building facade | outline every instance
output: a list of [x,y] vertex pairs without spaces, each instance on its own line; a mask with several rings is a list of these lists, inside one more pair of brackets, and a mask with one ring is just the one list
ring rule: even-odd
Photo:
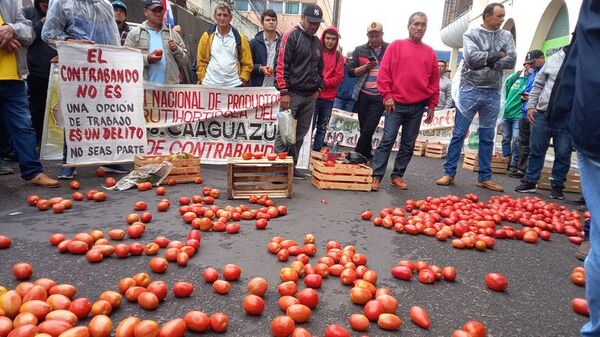
[[[504,5],[506,13],[503,28],[510,31],[513,35],[518,57],[517,68],[521,67],[521,62],[529,50],[540,49],[544,51],[547,57],[554,53],[561,47],[567,45],[570,41],[570,34],[574,31],[582,0],[507,0],[505,1],[496,1]],[[462,36],[469,28],[481,25],[482,21],[482,12],[486,5],[495,1],[484,0],[446,0],[441,33],[442,42],[453,49],[450,61],[451,70],[455,70],[457,65],[457,54],[462,45]]]

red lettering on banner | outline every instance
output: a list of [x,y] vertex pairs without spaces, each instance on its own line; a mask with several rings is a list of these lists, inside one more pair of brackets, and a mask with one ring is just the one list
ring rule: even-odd
[[98,63],[102,64],[107,62],[106,60],[102,59],[102,49],[89,49],[88,51],[87,58],[87,62],[92,63]]
[[156,140],[152,139],[148,139],[148,148],[151,150],[147,153],[150,155],[157,155],[161,154],[165,147],[161,146],[165,143],[165,139],[158,139]]
[[241,157],[243,152],[242,153],[243,145],[243,144],[236,143],[235,146],[235,148],[233,152],[232,157]]
[[215,158],[221,159],[224,158],[222,153],[224,148],[224,144],[222,143],[216,143],[216,148],[212,157]]

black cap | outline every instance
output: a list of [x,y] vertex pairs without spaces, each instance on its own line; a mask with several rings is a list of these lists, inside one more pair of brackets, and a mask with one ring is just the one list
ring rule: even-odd
[[127,12],[127,8],[126,4],[122,1],[120,0],[116,0],[112,2],[113,9],[114,8],[121,8]]
[[159,0],[145,0],[144,3],[144,8],[152,10],[152,9],[157,8],[159,7],[164,9],[162,2]]
[[310,3],[308,4],[304,3],[303,6],[304,7],[303,14],[309,22],[314,23],[319,23],[323,22],[323,14],[322,10],[318,5]]
[[525,59],[524,64],[531,64],[535,62],[535,60],[539,58],[544,56],[544,53],[540,50],[532,50],[528,52]]

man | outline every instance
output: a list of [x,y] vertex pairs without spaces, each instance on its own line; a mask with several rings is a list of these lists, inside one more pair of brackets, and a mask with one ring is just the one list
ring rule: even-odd
[[452,108],[452,91],[451,87],[452,81],[448,77],[446,72],[447,68],[447,62],[443,60],[438,60],[438,68],[440,76],[439,87],[439,101],[435,109],[435,110],[439,110]]
[[[280,91],[280,110],[290,109],[293,117],[297,120],[296,131],[296,142],[286,149],[279,135],[275,138],[275,152],[281,152],[286,151],[291,154],[296,165],[304,137],[309,130],[315,105],[315,101],[323,87],[323,67],[322,46],[320,40],[315,35],[322,21],[323,14],[321,8],[315,4],[305,4],[300,23],[286,32],[282,38],[277,58],[276,77],[276,86]],[[294,167],[294,179],[306,179],[306,176]]]
[[505,14],[504,6],[497,3],[491,3],[485,7],[482,15],[483,19],[483,25],[469,30],[463,35],[463,45],[464,65],[461,76],[458,100],[455,104],[457,108],[453,133],[444,167],[445,175],[435,182],[439,185],[445,186],[453,184],[458,162],[463,145],[464,138],[476,112],[479,115],[478,181],[475,186],[499,192],[503,191],[503,187],[491,180],[491,162],[493,151],[496,122],[500,107],[500,90],[502,83],[503,70],[514,68],[516,57],[513,38],[510,32],[501,28]]
[[51,61],[58,53],[41,39],[41,35],[42,29],[46,20],[46,14],[48,10],[48,0],[34,0],[34,6],[22,9],[24,17],[32,22],[35,37],[34,42],[27,48],[27,62],[29,73],[27,77],[27,83],[31,114],[32,123],[33,127],[36,132],[36,138],[38,145],[41,141],[43,129],[49,78],[50,74],[50,65]]
[[392,148],[396,140],[400,127],[402,127],[400,147],[395,159],[391,180],[392,185],[404,190],[409,188],[403,176],[412,157],[416,140],[419,133],[424,110],[427,110],[426,124],[432,122],[440,94],[440,74],[436,55],[433,48],[421,42],[427,28],[427,16],[421,12],[416,12],[410,16],[408,24],[409,39],[395,41],[388,47],[380,67],[377,84],[383,98],[385,114],[384,134],[373,158],[373,175],[372,190],[378,191],[381,181],[385,173]]
[[36,151],[36,135],[32,127],[25,82],[23,78],[27,76],[26,49],[34,40],[34,34],[31,24],[17,8],[17,2],[13,0],[0,0],[0,117],[7,130],[11,141],[17,154],[22,178],[31,184],[43,187],[59,187],[58,181],[51,179],[43,172],[43,168]]
[[180,68],[186,68],[190,65],[184,41],[177,32],[170,32],[168,27],[162,21],[164,10],[161,0],[146,0],[144,6],[144,13],[146,20],[132,30],[127,36],[125,46],[136,48],[142,48],[148,51],[144,56],[144,79],[157,84],[180,84]]
[[382,98],[377,87],[377,80],[380,63],[388,46],[388,43],[383,42],[383,28],[380,22],[372,22],[367,28],[368,43],[357,47],[353,53],[352,62],[349,72],[351,77],[356,77],[357,79],[352,98],[356,101],[355,110],[358,114],[360,134],[355,150],[367,159],[372,159],[372,138],[382,115],[384,110]]
[[[64,0],[60,1],[54,0],[50,4],[45,23],[42,30],[42,40],[48,44],[51,40],[67,41],[77,41],[78,43],[112,45],[113,46],[120,46],[120,39],[112,5],[108,0]],[[104,165],[100,167],[107,172],[123,173],[127,173],[131,170],[127,165],[117,164],[112,165]],[[63,166],[57,176],[60,179],[72,179],[76,174],[76,168]],[[63,150],[63,162],[66,162],[67,148],[66,141]]]
[[356,83],[356,78],[349,75],[349,71],[352,61],[352,52],[349,52],[345,58],[344,67],[344,78],[338,89],[336,98],[335,98],[333,107],[337,109],[343,110],[348,112],[352,112],[355,102],[352,97],[354,87]]
[[525,83],[519,95],[521,111],[521,117],[518,123],[518,135],[519,141],[517,166],[509,173],[509,176],[515,178],[522,178],[525,176],[525,172],[527,165],[530,152],[530,145],[531,125],[527,119],[527,107],[526,107],[529,95],[536,77],[545,62],[545,55],[539,50],[533,50],[527,54],[525,67],[527,70],[527,74],[525,77]]
[[232,19],[232,10],[229,4],[221,2],[214,8],[214,17],[216,24],[211,26],[202,36],[198,44],[197,59],[197,64],[196,68],[198,79],[198,84],[213,86],[236,87],[248,84],[254,65],[252,59],[252,55],[247,38],[230,24]]
[[315,151],[320,151],[323,145],[333,106],[334,100],[337,95],[338,87],[341,83],[344,77],[344,61],[337,49],[339,41],[339,33],[336,27],[330,26],[323,31],[321,39],[323,47],[323,87],[316,102],[313,117],[313,129],[316,128],[312,150]]
[[549,127],[546,117],[549,100],[556,77],[565,57],[565,50],[560,50],[549,59],[537,74],[527,102],[527,111],[528,121],[531,125],[530,150],[525,176],[520,185],[515,188],[515,192],[526,193],[534,193],[544,165],[545,158],[551,138],[553,142],[555,158],[553,164],[551,184],[551,199],[564,199],[563,190],[566,177],[570,167],[572,147],[571,135],[568,129],[568,125],[566,120],[557,127]]
[[112,4],[116,22],[118,27],[119,34],[121,41],[121,45],[124,45],[126,40],[127,36],[131,29],[129,25],[128,25],[126,21],[127,17],[127,6],[122,0],[117,0],[112,2]]
[[274,74],[276,54],[281,42],[281,37],[277,31],[277,14],[272,9],[268,9],[261,14],[261,23],[264,30],[257,33],[254,38],[250,41],[250,46],[252,57],[254,64],[250,81],[250,86],[258,86],[269,87],[275,85]]

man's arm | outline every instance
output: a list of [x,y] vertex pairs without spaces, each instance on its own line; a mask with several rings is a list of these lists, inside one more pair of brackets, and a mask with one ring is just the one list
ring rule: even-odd
[[380,64],[377,81],[377,86],[380,92],[384,102],[385,111],[389,112],[393,111],[395,106],[391,91],[392,81],[393,83],[393,78],[391,70],[393,65],[392,64],[393,60],[395,60],[395,43],[392,43],[387,49],[382,60]]
[[486,67],[490,58],[497,60],[499,59],[499,54],[495,55],[491,55],[488,51],[481,50],[477,43],[474,36],[472,36],[473,32],[471,31],[463,34],[463,51],[464,61],[467,66],[472,69],[480,69]]
[[296,36],[291,33],[297,30],[291,30],[286,32],[282,39],[277,56],[276,63],[277,64],[276,71],[276,84],[282,96],[288,95],[288,85],[287,85],[289,77],[288,68],[293,56]]
[[344,76],[344,58],[340,56],[337,62],[336,66],[335,71],[332,76],[328,78],[324,78],[324,87],[332,87],[336,88],[340,85],[343,80]]
[[[139,46],[139,41],[138,39],[140,35],[140,31],[139,33],[140,28],[138,27],[137,27],[133,29],[128,32],[125,42],[123,46],[132,48],[147,47],[145,46]],[[149,51],[142,51],[144,67],[148,67],[149,66],[148,57],[148,52],[151,52]]]
[[[531,89],[529,93],[529,98],[526,105],[527,110],[531,109],[535,109],[538,103],[541,94],[548,79],[549,75],[546,71],[546,67],[542,67],[542,68],[535,77],[535,80]],[[529,76],[533,76],[532,74]]]
[[452,83],[449,79],[448,82],[448,84],[445,90],[445,101],[444,108],[447,109],[451,108],[453,99],[452,98]]
[[173,32],[173,37],[177,45],[177,50],[173,52],[173,55],[178,65],[183,68],[187,68],[189,65],[189,58],[185,43],[181,37],[177,32]]
[[434,110],[437,105],[438,105],[440,93],[440,75],[439,71],[437,58],[434,52],[432,50],[432,58],[431,75],[429,79],[428,87],[432,94],[429,99],[429,104],[428,106],[430,110]]
[[61,5],[62,1],[52,1],[47,13],[46,17],[46,21],[43,27],[42,32],[42,40],[47,43],[52,40],[59,40],[63,41],[68,39],[69,37],[65,32],[65,28],[67,24],[67,18],[64,10]]
[[202,84],[202,82],[206,74],[206,68],[209,62],[209,58],[208,51],[210,50],[210,46],[208,46],[209,40],[209,34],[205,32],[202,36],[198,44],[197,55],[196,71],[198,80],[198,84]]
[[33,43],[35,36],[32,26],[31,21],[26,18],[21,10],[18,10],[14,23],[6,23],[6,26],[11,28],[14,32],[13,33],[13,38],[17,40],[23,47],[27,47]]
[[257,63],[258,58],[258,48],[260,48],[260,44],[256,38],[252,38],[249,43],[250,45],[251,53],[254,64],[253,66],[252,75],[259,75],[261,74],[260,69],[263,65],[259,63]]
[[240,77],[241,81],[245,84],[249,82],[250,77],[254,67],[252,56],[249,43],[246,37],[240,32],[241,37],[240,64]]
[[511,69],[515,67],[516,61],[516,53],[514,43],[511,32],[505,31],[503,35],[506,41],[502,50],[507,54],[499,60],[496,64],[497,69]]

